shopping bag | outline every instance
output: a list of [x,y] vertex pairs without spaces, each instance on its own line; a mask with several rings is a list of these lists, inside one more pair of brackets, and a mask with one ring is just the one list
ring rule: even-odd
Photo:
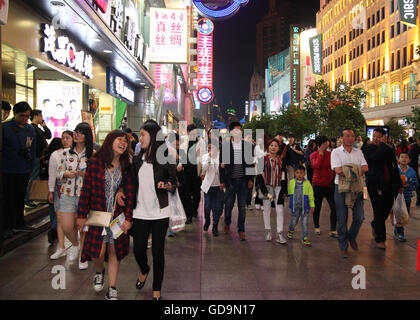
[[405,201],[403,193],[399,193],[394,203],[392,211],[393,211],[393,225],[403,226],[408,224],[409,217],[408,212]]
[[186,215],[181,201],[178,192],[177,188],[174,194],[170,192],[168,193],[170,210],[170,217],[169,226],[171,231],[176,233],[185,229]]
[[33,180],[31,184],[30,193],[30,200],[41,201],[48,201],[48,195],[49,191],[48,184],[48,180]]

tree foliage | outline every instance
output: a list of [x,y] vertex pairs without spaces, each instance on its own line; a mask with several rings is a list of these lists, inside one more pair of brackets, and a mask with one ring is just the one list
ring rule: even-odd
[[401,139],[406,139],[408,135],[406,131],[404,126],[400,125],[396,120],[392,120],[388,122],[385,125],[389,127],[390,136],[394,139],[403,140]]
[[406,120],[409,125],[414,131],[414,137],[417,138],[415,139],[420,138],[420,108],[418,107],[412,107],[412,110],[413,116],[407,116],[405,120]]
[[357,108],[352,107],[347,104],[340,103],[335,106],[329,113],[327,124],[327,126],[324,130],[323,134],[329,137],[339,137],[343,129],[348,128],[353,129],[355,136],[365,136],[365,119],[360,110]]

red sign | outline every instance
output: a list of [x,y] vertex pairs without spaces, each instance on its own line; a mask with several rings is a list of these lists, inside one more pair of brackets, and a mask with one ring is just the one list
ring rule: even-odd
[[108,4],[108,0],[93,0],[93,3],[97,5],[100,10],[104,13],[106,13]]

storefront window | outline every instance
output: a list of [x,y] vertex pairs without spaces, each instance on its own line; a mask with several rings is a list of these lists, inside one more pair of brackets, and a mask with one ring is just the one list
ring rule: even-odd
[[400,86],[398,85],[393,85],[392,88],[392,103],[399,103],[400,101]]

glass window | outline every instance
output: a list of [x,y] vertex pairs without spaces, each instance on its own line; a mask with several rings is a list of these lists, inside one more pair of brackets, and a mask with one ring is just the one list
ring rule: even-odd
[[401,26],[400,22],[397,22],[396,27],[396,34],[399,35],[401,30]]
[[404,47],[403,50],[403,61],[402,65],[404,68],[407,64],[407,47]]
[[390,34],[390,38],[393,38],[394,36],[394,25],[392,25],[390,31],[391,29]]
[[372,90],[368,92],[368,101],[369,107],[375,107],[375,92]]
[[382,43],[386,42],[385,41],[385,31],[382,31]]
[[372,79],[371,78],[371,73],[370,64],[368,64],[368,80]]
[[385,7],[382,7],[381,12],[381,20],[385,19]]
[[360,47],[362,48],[360,49],[362,56],[363,54],[363,42]]
[[390,0],[390,13],[393,13],[395,9],[394,6],[394,0]]
[[378,32],[377,37],[377,46],[381,45],[380,44],[380,35]]
[[410,53],[409,62],[410,64],[413,60],[414,54],[414,46],[412,43],[410,46]]
[[380,59],[378,59],[377,62],[377,76],[380,76]]
[[394,71],[394,53],[392,53],[391,56],[391,71]]
[[392,88],[392,103],[399,103],[400,101],[400,87],[398,83],[397,85],[393,85]]
[[375,48],[375,37],[373,37],[372,40],[372,48]]
[[367,44],[367,49],[369,52],[370,48],[370,39],[368,39]]
[[371,17],[372,25],[373,27],[375,24],[375,16],[373,13]]
[[375,60],[372,64],[372,78],[376,77],[375,76],[376,69],[375,68]]

